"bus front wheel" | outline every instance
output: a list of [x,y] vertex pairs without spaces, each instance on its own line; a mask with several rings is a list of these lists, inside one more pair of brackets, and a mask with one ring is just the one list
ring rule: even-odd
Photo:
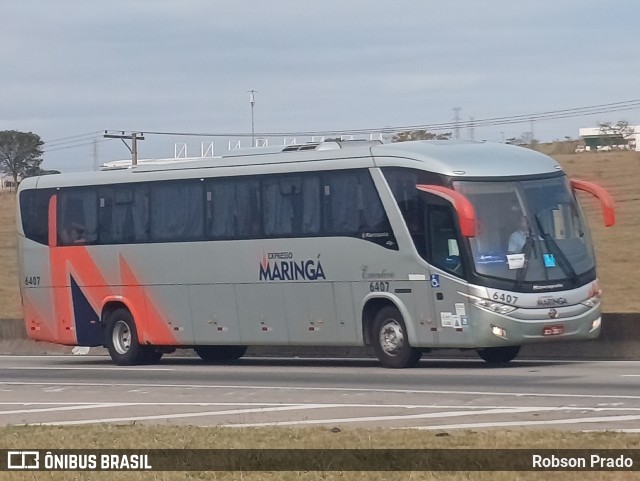
[[374,321],[374,329],[373,342],[375,351],[378,358],[384,367],[391,368],[401,368],[412,367],[416,365],[422,356],[422,351],[410,346],[404,321],[400,312],[396,307],[386,306],[379,310]]
[[503,346],[501,347],[493,347],[476,350],[478,354],[485,362],[492,364],[505,364],[513,360],[518,354],[521,346]]
[[222,345],[220,346],[199,346],[194,348],[195,351],[202,360],[206,362],[219,362],[236,360],[242,357],[245,353],[247,349],[247,346],[234,346]]
[[144,346],[139,343],[136,327],[133,317],[127,309],[123,308],[118,308],[108,315],[106,325],[106,346],[113,361],[118,365],[133,365],[157,362],[160,358],[154,353],[156,352],[152,346]]

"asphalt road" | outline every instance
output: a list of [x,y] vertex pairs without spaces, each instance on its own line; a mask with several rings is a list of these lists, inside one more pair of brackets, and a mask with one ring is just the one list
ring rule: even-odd
[[31,424],[74,425],[100,423],[131,423],[245,426],[307,426],[312,425],[425,429],[429,430],[547,428],[573,430],[613,430],[640,432],[640,361],[596,361],[582,362],[516,361],[506,367],[493,368],[479,360],[458,361],[425,359],[415,369],[391,370],[382,368],[373,360],[244,359],[227,365],[205,365],[195,358],[166,358],[154,366],[119,367],[103,356],[0,356],[0,425]]

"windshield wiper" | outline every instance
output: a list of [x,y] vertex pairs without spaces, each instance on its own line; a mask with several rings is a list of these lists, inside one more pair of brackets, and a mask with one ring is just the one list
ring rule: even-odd
[[568,278],[571,278],[576,285],[579,280],[578,276],[568,259],[555,240],[543,228],[538,214],[535,214],[535,218],[540,234],[541,234],[547,248],[551,253],[557,257],[559,266]]
[[517,291],[520,287],[525,277],[529,264],[530,252],[534,244],[534,240],[532,236],[528,235],[525,240],[525,244],[523,250],[524,260],[524,264],[522,268],[517,271],[516,278],[515,290]]

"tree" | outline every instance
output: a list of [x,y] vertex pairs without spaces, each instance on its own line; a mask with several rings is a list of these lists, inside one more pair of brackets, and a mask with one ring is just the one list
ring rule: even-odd
[[418,140],[450,140],[452,134],[450,132],[446,133],[437,134],[423,130],[415,130],[413,131],[404,131],[394,134],[392,138],[392,142],[400,142]]
[[41,171],[40,166],[42,162],[42,147],[44,143],[38,135],[30,132],[26,133],[12,130],[10,131],[0,131],[0,170],[10,174],[17,186],[19,180],[17,179],[35,175],[39,175]]
[[621,120],[614,124],[610,122],[601,123],[599,126],[599,132],[603,137],[604,145],[611,146],[620,146],[627,145],[629,138],[636,133],[634,127],[630,126],[628,121]]

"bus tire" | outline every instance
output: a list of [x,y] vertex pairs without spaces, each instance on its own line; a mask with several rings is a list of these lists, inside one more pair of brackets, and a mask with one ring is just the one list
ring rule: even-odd
[[194,348],[195,351],[202,360],[206,362],[220,362],[237,360],[243,356],[246,352],[248,346],[232,346],[223,345],[219,346],[198,346]]
[[416,365],[422,356],[422,351],[418,349],[411,347],[408,341],[406,327],[400,311],[395,306],[386,306],[379,310],[375,317],[374,324],[373,343],[376,354],[383,366],[389,368],[401,368],[412,367]]
[[108,315],[106,323],[106,345],[109,353],[113,361],[118,365],[127,366],[141,364],[146,364],[150,362],[155,351],[153,347],[141,345],[138,340],[137,331],[133,317],[127,309],[123,308],[118,308]]
[[513,360],[518,354],[521,346],[502,346],[500,347],[491,347],[477,350],[478,355],[485,361],[490,364],[505,364]]

